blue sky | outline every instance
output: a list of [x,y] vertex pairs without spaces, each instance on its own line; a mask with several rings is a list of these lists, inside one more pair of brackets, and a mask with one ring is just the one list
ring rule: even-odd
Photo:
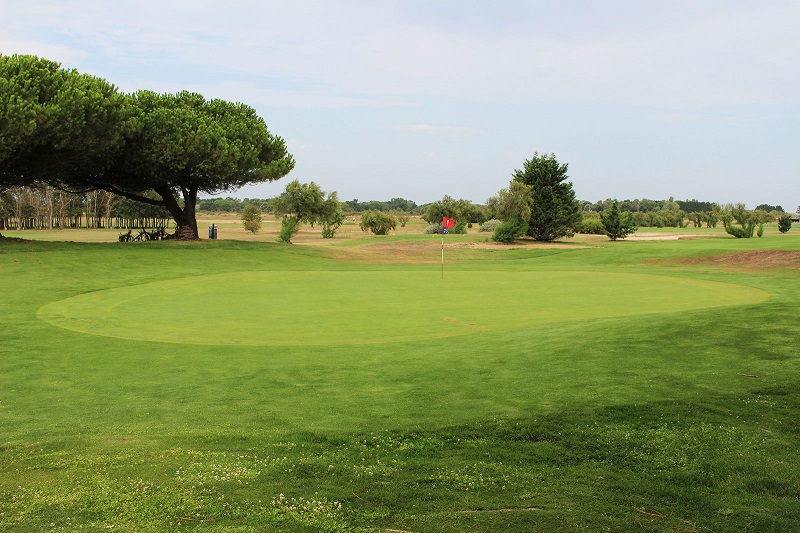
[[535,153],[551,153],[567,164],[577,197],[593,201],[606,198],[694,198],[711,201],[779,204],[793,212],[800,203],[800,75],[799,2],[715,0],[412,1],[325,1],[81,0],[0,0],[0,54],[29,53],[59,61],[66,67],[103,77],[127,92],[146,89],[162,92],[194,91],[210,97],[243,102],[257,109],[274,133],[283,137],[298,163],[293,173],[279,182],[243,188],[234,196],[269,197],[279,194],[288,180],[315,181],[344,199],[379,200],[401,197],[424,203],[449,195],[481,203],[507,185],[513,172]]

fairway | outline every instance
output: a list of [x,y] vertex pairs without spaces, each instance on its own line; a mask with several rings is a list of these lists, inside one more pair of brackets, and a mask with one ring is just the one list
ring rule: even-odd
[[[38,310],[38,317],[53,325],[80,332],[127,339],[188,344],[227,345],[296,345],[351,344],[406,341],[463,335],[481,331],[506,330],[573,320],[578,312],[584,320],[759,303],[769,297],[765,291],[742,285],[694,279],[643,274],[570,271],[453,271],[442,280],[436,271],[251,271],[189,277],[90,292],[47,304]],[[176,320],[178,313],[188,309],[192,313]]]

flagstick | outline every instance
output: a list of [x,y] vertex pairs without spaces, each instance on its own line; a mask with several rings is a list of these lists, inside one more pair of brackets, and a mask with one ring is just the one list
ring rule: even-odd
[[443,227],[442,233],[441,254],[441,279],[443,279],[444,269],[444,229]]

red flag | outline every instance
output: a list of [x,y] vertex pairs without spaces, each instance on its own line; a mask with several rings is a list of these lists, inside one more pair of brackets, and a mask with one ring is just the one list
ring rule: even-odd
[[444,229],[453,229],[455,225],[456,221],[453,219],[447,217],[443,217],[442,221],[442,225]]

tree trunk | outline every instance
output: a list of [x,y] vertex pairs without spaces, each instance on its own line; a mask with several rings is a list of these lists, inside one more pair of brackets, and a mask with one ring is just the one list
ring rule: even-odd
[[49,185],[45,185],[45,197],[46,205],[48,212],[48,230],[52,230],[54,225],[54,209],[53,200],[52,189]]
[[196,187],[182,187],[182,193],[184,201],[184,207],[181,207],[171,190],[167,189],[155,190],[162,198],[164,202],[164,207],[169,211],[176,223],[176,227],[175,238],[183,240],[199,240],[199,236],[196,219],[196,205],[198,192]]

